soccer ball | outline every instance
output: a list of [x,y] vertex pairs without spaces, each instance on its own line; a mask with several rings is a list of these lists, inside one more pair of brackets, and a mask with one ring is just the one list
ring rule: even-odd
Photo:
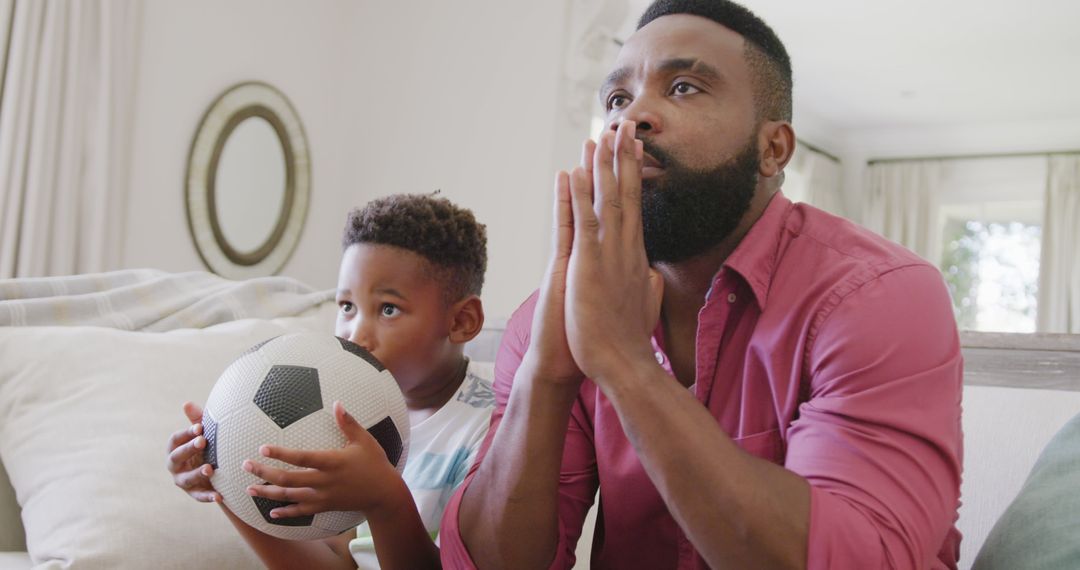
[[246,458],[284,469],[298,468],[260,455],[258,449],[264,443],[305,450],[342,448],[346,441],[333,416],[333,401],[341,401],[347,411],[379,442],[400,475],[407,459],[409,423],[403,396],[389,371],[365,349],[344,339],[324,334],[300,333],[271,338],[251,348],[235,360],[218,379],[205,406],[202,422],[207,443],[203,458],[216,469],[210,480],[227,507],[247,524],[274,537],[295,540],[310,540],[336,535],[355,527],[366,519],[361,512],[324,512],[309,516],[271,519],[270,510],[289,504],[246,494],[247,486],[265,482],[241,468]]

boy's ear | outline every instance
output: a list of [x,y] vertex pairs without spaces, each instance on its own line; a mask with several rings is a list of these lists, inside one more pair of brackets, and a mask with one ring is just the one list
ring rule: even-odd
[[449,338],[452,343],[463,344],[475,338],[480,332],[484,323],[484,313],[481,299],[475,295],[471,295],[455,303],[451,308],[452,318]]

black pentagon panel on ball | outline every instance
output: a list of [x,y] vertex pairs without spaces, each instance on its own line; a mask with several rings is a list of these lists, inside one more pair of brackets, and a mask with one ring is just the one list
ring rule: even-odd
[[283,429],[323,407],[318,372],[315,368],[286,365],[276,365],[271,368],[256,392],[253,402],[273,421]]
[[308,515],[293,517],[273,519],[269,514],[273,509],[296,504],[291,502],[278,501],[257,496],[252,498],[261,515],[267,523],[282,526],[298,527],[301,526],[310,526],[314,519],[314,515]]
[[367,430],[376,440],[384,450],[390,463],[396,467],[403,451],[403,442],[396,426],[390,417],[388,416]]
[[216,452],[217,424],[210,415],[204,413],[202,418],[203,434],[206,440],[206,446],[203,453],[204,457],[204,462],[212,466],[215,470],[218,468]]
[[343,349],[363,359],[380,372],[385,371],[385,366],[367,350],[360,346],[350,341],[340,337],[337,338]]

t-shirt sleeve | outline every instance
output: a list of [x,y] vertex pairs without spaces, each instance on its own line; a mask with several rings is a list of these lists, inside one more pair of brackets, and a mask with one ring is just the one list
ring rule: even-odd
[[[461,497],[470,484],[487,452],[505,411],[514,377],[528,346],[532,316],[538,296],[535,292],[514,314],[507,324],[496,361],[494,382],[495,406],[489,429],[480,448],[478,460],[473,463],[465,480],[451,499],[443,515],[441,541],[441,555],[444,568],[476,568],[461,537],[458,522]],[[574,553],[586,514],[592,503],[597,487],[595,453],[592,446],[591,425],[579,395],[572,411],[568,428],[560,477],[558,514],[559,522],[559,546],[551,568],[571,568],[575,561]]]
[[910,266],[888,272],[841,297],[811,333],[807,367],[810,378],[808,400],[800,406],[797,420],[790,426],[785,466],[807,479],[811,486],[808,568],[933,568],[943,546],[956,549],[958,544],[945,544],[957,516],[961,471],[961,431],[962,359],[951,304],[939,273],[930,266]]

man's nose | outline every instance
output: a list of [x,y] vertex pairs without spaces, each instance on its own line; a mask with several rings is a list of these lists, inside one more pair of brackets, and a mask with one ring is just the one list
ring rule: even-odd
[[608,128],[615,131],[623,120],[634,120],[637,124],[636,131],[640,134],[656,135],[662,131],[663,122],[654,102],[648,96],[634,100],[625,106],[610,123]]

